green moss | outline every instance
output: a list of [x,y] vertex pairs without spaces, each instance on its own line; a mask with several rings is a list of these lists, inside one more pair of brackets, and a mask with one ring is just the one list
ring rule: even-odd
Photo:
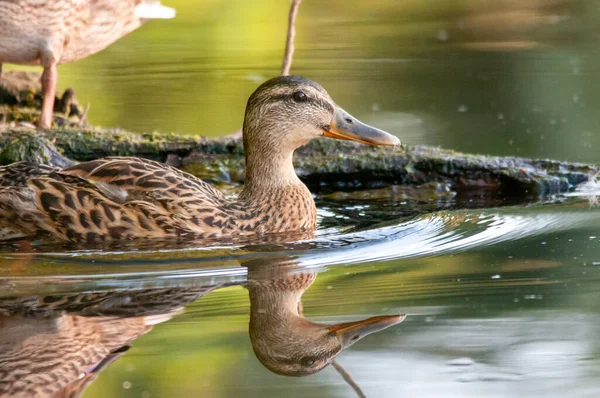
[[25,161],[46,164],[52,164],[61,167],[66,167],[72,163],[69,159],[65,158],[48,139],[36,135],[36,134],[29,132],[11,138],[3,142],[1,146],[0,157],[0,164],[8,164],[19,161]]

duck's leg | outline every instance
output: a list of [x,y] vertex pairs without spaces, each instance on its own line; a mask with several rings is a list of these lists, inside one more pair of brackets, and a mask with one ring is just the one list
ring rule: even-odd
[[52,61],[49,65],[45,66],[43,72],[41,80],[42,86],[43,100],[41,114],[38,124],[38,128],[47,128],[51,127],[53,116],[53,111],[56,92],[57,76],[57,64]]

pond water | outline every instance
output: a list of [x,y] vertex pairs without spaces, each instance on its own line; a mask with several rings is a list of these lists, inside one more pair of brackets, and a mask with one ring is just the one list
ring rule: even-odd
[[[305,340],[311,334],[298,323],[282,321],[281,312],[298,318],[296,297],[302,293],[303,316],[314,322],[330,325],[384,315],[408,314],[403,322],[365,337],[339,354],[337,360],[367,397],[424,396],[448,397],[561,396],[591,397],[600,394],[600,356],[598,304],[600,300],[600,209],[583,198],[573,197],[526,205],[482,209],[452,210],[462,204],[451,201],[440,210],[414,215],[415,209],[434,209],[438,205],[412,199],[401,201],[346,199],[318,199],[321,228],[314,237],[279,237],[276,243],[254,242],[180,246],[118,247],[89,249],[50,247],[37,241],[32,248],[5,245],[1,257],[0,330],[1,393],[22,372],[33,372],[30,387],[48,380],[53,373],[62,374],[74,391],[86,386],[84,397],[245,396],[307,396],[350,397],[356,394],[331,365],[312,375],[299,378],[274,374],[259,362],[261,337],[288,357],[317,355],[326,343],[317,338]],[[271,322],[248,322],[261,315]],[[280,344],[272,336],[286,336]],[[55,387],[65,381],[49,383]],[[276,366],[270,370],[286,371]]]
[[[333,193],[316,196],[320,224],[316,236],[277,236],[267,240],[219,241],[180,245],[156,242],[106,247],[64,247],[41,241],[0,245],[0,395],[25,396],[36,386],[44,385],[47,397],[63,386],[86,397],[306,397],[352,397],[358,394],[331,365],[304,377],[283,376],[275,373],[309,373],[346,345],[336,359],[367,397],[565,397],[600,397],[600,211],[594,189],[587,197],[563,195],[528,203],[488,201],[477,195],[429,194],[410,187],[391,187],[373,191]],[[595,1],[555,0],[377,1],[339,0],[322,2],[304,1],[300,10],[293,72],[318,80],[341,106],[362,120],[398,135],[404,143],[437,145],[463,151],[581,161],[597,163],[600,60],[598,53],[600,6]],[[215,137],[234,132],[241,125],[246,99],[261,81],[279,73],[289,2],[225,0],[162,1],[178,10],[177,19],[151,22],[99,54],[59,68],[60,88],[74,87],[81,103],[91,102],[90,123],[141,131],[158,130]],[[345,336],[330,325],[403,313],[407,318],[378,318]]]

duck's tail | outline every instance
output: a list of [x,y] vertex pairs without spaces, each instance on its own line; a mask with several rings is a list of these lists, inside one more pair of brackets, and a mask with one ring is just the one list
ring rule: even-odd
[[175,9],[162,5],[159,1],[147,0],[142,0],[141,3],[136,6],[135,10],[135,14],[138,18],[143,19],[170,19],[175,17],[176,13]]

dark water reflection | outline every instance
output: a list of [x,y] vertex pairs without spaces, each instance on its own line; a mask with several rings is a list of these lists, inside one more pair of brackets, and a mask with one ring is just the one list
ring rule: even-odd
[[[113,322],[125,325],[95,362],[103,372],[94,374],[95,366],[86,365],[79,385],[98,376],[84,396],[194,396],[200,394],[223,396],[353,396],[353,391],[331,367],[304,378],[281,377],[267,370],[256,357],[277,371],[259,352],[256,333],[270,336],[263,349],[277,349],[276,339],[286,336],[282,348],[299,337],[288,331],[301,329],[302,342],[295,350],[327,345],[318,339],[307,341],[303,322],[256,322],[257,313],[267,317],[274,307],[284,320],[298,311],[297,297],[312,283],[302,299],[304,317],[316,323],[332,325],[379,315],[407,313],[406,321],[365,338],[340,354],[338,360],[368,396],[540,396],[596,396],[600,391],[598,381],[598,313],[600,270],[598,245],[600,212],[587,201],[575,198],[541,206],[474,210],[442,211],[397,222],[382,222],[352,230],[343,225],[296,243],[261,244],[173,249],[161,252],[128,248],[112,252],[58,251],[53,253],[2,254],[2,322],[3,353],[15,349],[17,340],[27,338],[57,319],[75,318],[105,326]],[[269,307],[250,305],[246,288],[250,287],[250,298],[260,296],[261,287],[267,286]],[[72,324],[61,321],[72,351],[80,334]],[[13,357],[0,366],[5,375],[8,367],[22,371],[31,362],[20,363]],[[349,210],[335,207],[321,211],[321,218],[334,217]],[[289,366],[290,358],[306,358],[293,349],[294,355],[274,355]],[[25,271],[18,269],[26,255],[29,262]],[[117,350],[125,344],[132,346],[128,351]],[[338,352],[336,346],[324,352]],[[57,298],[79,297],[70,301]]]

